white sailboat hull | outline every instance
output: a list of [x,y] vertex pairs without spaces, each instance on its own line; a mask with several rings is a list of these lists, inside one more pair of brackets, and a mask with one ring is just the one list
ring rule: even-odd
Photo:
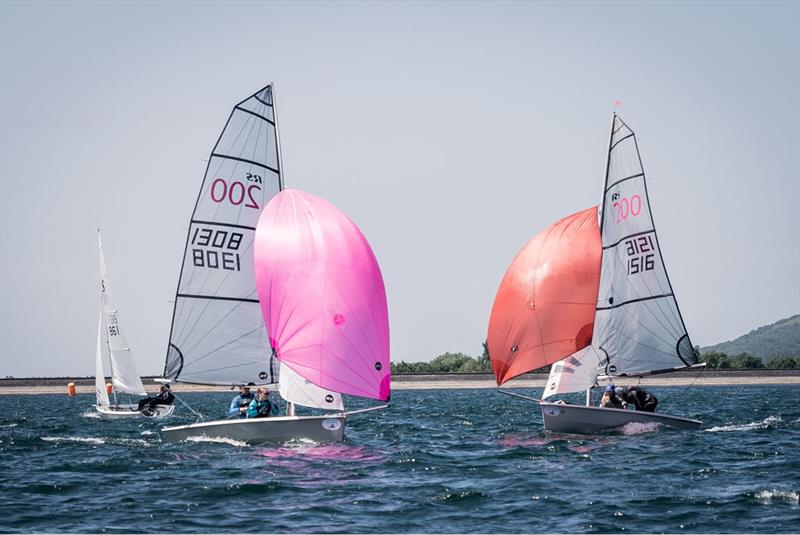
[[653,423],[682,430],[696,430],[702,425],[701,421],[651,412],[595,407],[588,406],[545,402],[540,402],[545,430],[563,433],[588,434],[619,428],[630,423],[649,424]]
[[163,418],[171,416],[175,409],[175,405],[156,405],[153,413],[148,415],[137,409],[137,405],[129,405],[107,406],[95,405],[96,410],[101,416],[113,418],[130,417],[140,417]]
[[189,425],[166,427],[162,428],[163,439],[169,442],[177,442],[194,437],[201,438],[224,438],[255,445],[270,443],[280,443],[296,439],[306,439],[318,442],[341,442],[344,438],[344,431],[347,417],[343,414],[329,414],[318,416],[289,416],[247,419],[231,419],[197,423]]

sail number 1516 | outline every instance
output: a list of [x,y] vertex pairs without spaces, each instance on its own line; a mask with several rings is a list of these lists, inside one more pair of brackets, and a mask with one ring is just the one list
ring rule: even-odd
[[624,241],[626,251],[628,258],[627,266],[629,275],[631,275],[654,269],[654,254],[655,248],[652,239],[652,235],[645,235]]

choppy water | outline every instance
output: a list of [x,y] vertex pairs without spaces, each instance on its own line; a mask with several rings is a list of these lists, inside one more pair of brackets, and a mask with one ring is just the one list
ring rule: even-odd
[[[220,442],[162,443],[158,429],[166,422],[149,420],[107,420],[91,417],[92,396],[69,399],[64,395],[0,396],[0,531],[7,532],[420,532],[750,532],[773,533],[800,532],[800,388],[796,386],[735,387],[654,388],[663,408],[676,415],[700,418],[705,424],[698,433],[638,428],[592,437],[556,436],[543,433],[537,406],[487,390],[397,391],[391,409],[351,417],[344,444],[299,443],[267,448]],[[181,397],[198,409],[223,412],[231,396],[224,394],[185,394]],[[193,420],[180,404],[169,424]]]

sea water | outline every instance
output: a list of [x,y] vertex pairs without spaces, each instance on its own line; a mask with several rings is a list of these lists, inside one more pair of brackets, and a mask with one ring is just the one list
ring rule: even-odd
[[[679,431],[638,424],[595,436],[567,436],[545,433],[537,405],[488,390],[406,390],[394,392],[391,409],[353,416],[348,422],[345,443],[324,444],[302,441],[276,446],[254,447],[223,438],[166,444],[158,429],[164,425],[193,422],[195,417],[180,403],[170,420],[98,418],[92,410],[93,396],[37,395],[0,397],[0,532],[379,532],[383,533],[524,532],[800,532],[800,388],[795,385],[652,388],[661,401],[659,410],[704,421],[700,431]],[[180,398],[206,415],[224,417],[232,393],[185,393]],[[541,391],[517,389],[517,393],[538,396]],[[350,400],[353,408],[367,406],[359,400]]]

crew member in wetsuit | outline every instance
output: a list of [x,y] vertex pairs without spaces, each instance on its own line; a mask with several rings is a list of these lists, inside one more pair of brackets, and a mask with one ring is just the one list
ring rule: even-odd
[[637,386],[631,386],[626,389],[622,398],[630,405],[634,405],[637,410],[641,411],[654,412],[658,402],[656,397],[644,389]]
[[605,391],[601,400],[600,405],[601,408],[609,408],[620,409],[624,408],[623,405],[622,399],[616,394],[614,385],[611,383],[606,386]]
[[258,389],[255,399],[252,400],[249,405],[246,412],[247,418],[259,418],[268,417],[277,412],[277,409],[273,405],[269,398],[269,390],[263,387]]
[[171,405],[174,401],[175,397],[170,388],[169,385],[162,385],[158,394],[154,396],[149,396],[139,401],[137,409],[139,411],[148,410],[152,413],[155,409],[156,405]]
[[246,385],[239,385],[239,393],[231,402],[229,409],[229,417],[237,416],[245,419],[248,406],[253,399],[253,395],[250,391],[250,387],[255,384],[251,382]]

